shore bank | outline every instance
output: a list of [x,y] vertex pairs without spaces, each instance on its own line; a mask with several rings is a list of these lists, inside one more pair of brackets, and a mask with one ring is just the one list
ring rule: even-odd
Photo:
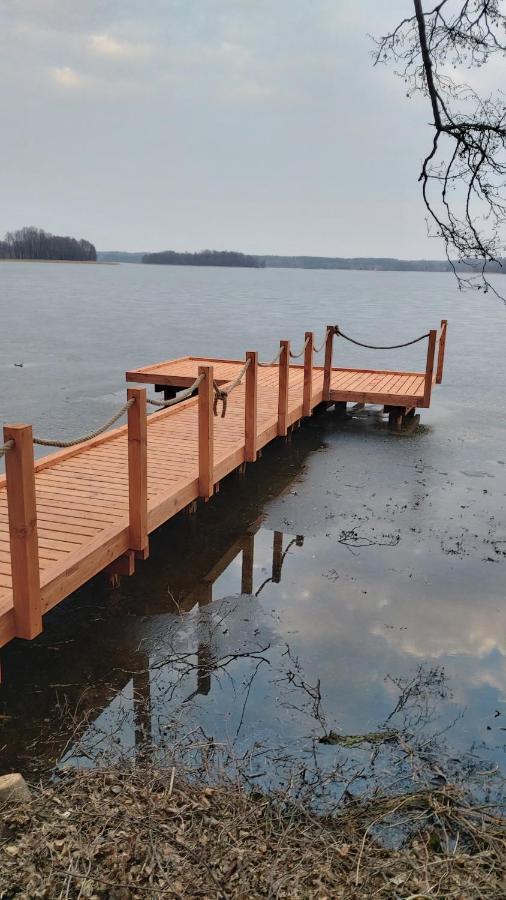
[[483,807],[473,807],[463,793],[449,785],[439,789],[419,789],[404,795],[378,796],[351,804],[331,815],[319,815],[290,802],[288,789],[286,796],[247,792],[239,785],[228,783],[215,786],[189,780],[187,772],[145,764],[68,773],[57,783],[33,789],[33,801],[4,808],[0,874],[0,896],[12,898],[79,898],[125,900],[150,897],[261,898],[402,898],[503,897],[506,889],[506,821]]

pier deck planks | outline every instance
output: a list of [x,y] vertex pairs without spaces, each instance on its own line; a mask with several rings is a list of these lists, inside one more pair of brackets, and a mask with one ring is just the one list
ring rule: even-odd
[[[35,462],[35,472],[42,606],[44,614],[129,549],[127,430],[125,426],[70,449],[59,451]],[[198,399],[192,398],[148,417],[148,532],[153,531],[198,497]],[[424,373],[344,369],[331,369],[330,400],[390,404],[409,407],[423,406]],[[229,397],[226,418],[214,417],[214,483],[218,482],[244,462],[245,380]],[[222,385],[232,380],[244,364],[242,360],[221,360],[186,357],[127,372],[127,381],[185,388],[194,383],[200,365],[213,365],[215,382]],[[0,647],[15,636],[9,543],[9,531],[5,477],[0,476]],[[278,366],[260,364],[258,371],[257,449],[261,449],[278,434]],[[290,427],[302,417],[304,368],[298,364],[289,367],[288,408],[287,422]],[[312,409],[323,401],[324,369],[316,366],[313,370]]]

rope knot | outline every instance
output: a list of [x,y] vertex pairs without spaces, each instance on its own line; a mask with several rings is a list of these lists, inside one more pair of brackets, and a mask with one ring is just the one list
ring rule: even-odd
[[221,418],[224,418],[226,414],[228,398],[228,392],[214,385],[215,395],[213,405],[213,410],[214,416],[218,416],[218,402],[221,402],[222,404]]

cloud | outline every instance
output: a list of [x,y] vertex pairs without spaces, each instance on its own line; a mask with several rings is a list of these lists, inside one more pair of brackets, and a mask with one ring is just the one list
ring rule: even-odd
[[152,54],[152,49],[148,44],[142,43],[138,43],[117,39],[106,33],[96,34],[91,36],[89,43],[91,50],[98,55],[111,59],[144,59]]
[[68,66],[63,66],[61,67],[52,67],[50,71],[51,76],[54,82],[63,88],[71,90],[82,87],[88,83],[89,83],[89,78],[76,70]]
[[276,92],[271,86],[258,83],[254,81],[248,81],[231,88],[229,92],[230,95],[235,98],[254,101],[260,101],[274,98]]

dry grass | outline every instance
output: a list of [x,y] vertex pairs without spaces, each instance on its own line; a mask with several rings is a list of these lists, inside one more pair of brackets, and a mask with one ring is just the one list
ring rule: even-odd
[[[355,802],[334,817],[320,816],[289,803],[285,798],[246,793],[241,787],[228,784],[216,787],[193,784],[175,769],[161,769],[146,765],[69,773],[59,783],[37,789],[31,804],[4,809],[0,853],[0,898],[108,898],[112,900],[133,900],[137,898],[339,898],[446,898],[497,898],[506,896],[506,822],[485,809],[469,806],[461,792],[451,787]],[[389,835],[397,834],[397,849],[388,849],[378,837],[380,826]]]

